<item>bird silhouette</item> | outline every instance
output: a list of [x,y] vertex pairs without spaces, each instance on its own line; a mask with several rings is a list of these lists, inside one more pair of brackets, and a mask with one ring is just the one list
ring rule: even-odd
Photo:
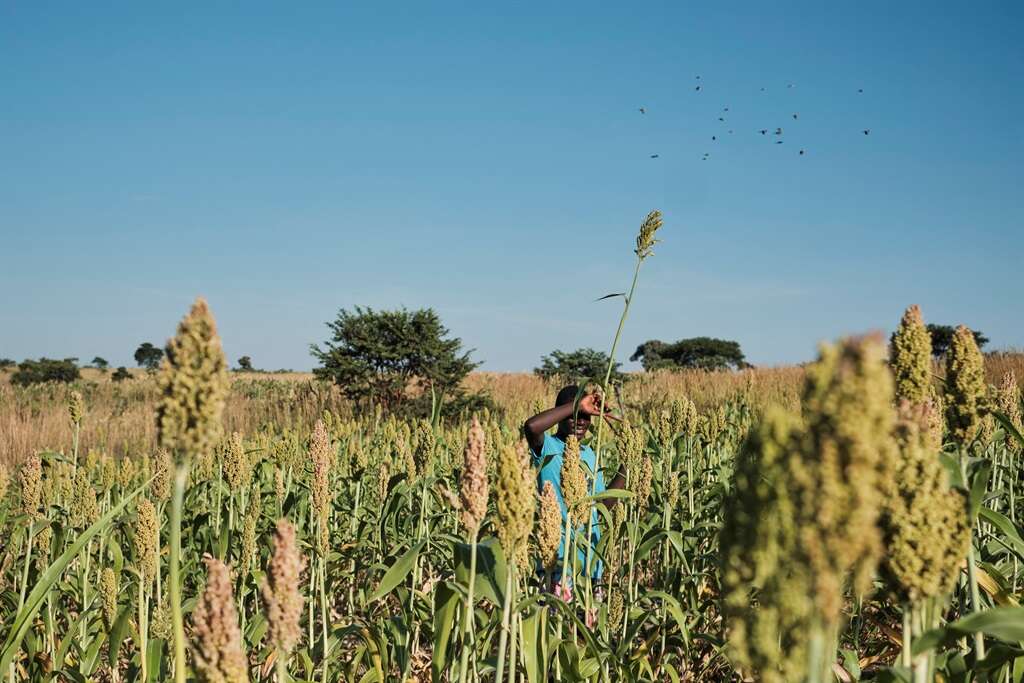
[[695,87],[696,92],[701,90],[701,86],[699,85]]
[[798,114],[793,112],[792,117],[794,120],[798,119]]
[[783,141],[781,140],[779,140],[774,143],[776,144],[783,144]]
[[866,136],[870,134],[870,129],[865,129],[864,131],[863,129],[863,134]]
[[805,153],[805,151],[801,149],[799,152],[799,155],[804,155]]
[[719,117],[718,119],[720,122],[724,122],[724,118],[723,117]]
[[787,88],[792,88],[795,86],[791,83],[789,84],[787,84]]
[[775,131],[774,135],[782,135],[783,133],[783,129],[780,127],[778,127]]
[[724,112],[728,112],[729,110],[728,106],[727,108],[726,106],[723,110]]
[[858,93],[863,93],[864,91],[861,87],[859,90],[858,88]]
[[761,92],[765,92],[766,90],[766,88],[762,87],[760,89]]
[[716,141],[716,136],[713,136],[711,137],[712,141]]
[[637,110],[642,114],[646,114],[646,111],[644,107],[641,107]]
[[699,75],[697,75],[696,78],[696,80],[701,80],[701,76]]
[[767,131],[767,129],[761,129],[760,132],[762,135],[766,135]]
[[729,134],[733,134],[733,130],[730,129],[728,132]]
[[654,154],[650,155],[651,160],[652,159],[656,159],[659,158],[659,155],[657,154]]

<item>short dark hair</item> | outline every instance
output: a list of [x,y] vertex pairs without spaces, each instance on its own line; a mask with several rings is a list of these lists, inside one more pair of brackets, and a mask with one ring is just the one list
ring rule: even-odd
[[579,388],[578,385],[569,385],[564,387],[557,393],[555,401],[555,407],[570,403],[574,403],[579,392]]

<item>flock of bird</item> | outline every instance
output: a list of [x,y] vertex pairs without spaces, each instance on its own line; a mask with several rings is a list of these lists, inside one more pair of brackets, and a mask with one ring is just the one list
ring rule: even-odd
[[[780,126],[776,126],[772,132],[769,128],[763,128],[756,131],[761,135],[767,137],[770,131],[775,139],[773,144],[780,145],[784,143],[784,129]],[[718,123],[728,123],[724,115],[730,112],[729,107],[725,106],[718,117]],[[702,92],[703,86],[701,76],[697,74],[696,78],[698,82],[695,86],[695,92]],[[641,115],[647,115],[647,108],[642,106],[637,109]],[[870,135],[872,129],[867,128],[860,130],[864,136]],[[700,160],[705,161],[711,157],[710,152],[705,152]],[[720,133],[710,135],[712,142],[717,142]],[[798,156],[805,156],[806,150],[802,148],[798,150]],[[799,113],[795,112],[791,114],[793,120],[799,120]],[[650,159],[658,159],[661,155],[656,153],[650,155]],[[793,89],[795,85],[787,82],[787,89]],[[858,95],[864,93],[864,88],[857,88]],[[727,129],[728,136],[734,134],[734,129]],[[760,92],[766,92],[767,88],[761,87]]]

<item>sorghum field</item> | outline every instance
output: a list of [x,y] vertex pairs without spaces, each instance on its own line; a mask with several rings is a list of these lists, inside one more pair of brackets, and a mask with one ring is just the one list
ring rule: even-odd
[[[934,364],[918,307],[908,308],[890,345],[877,335],[822,345],[818,361],[805,367],[730,373],[670,372],[639,375],[607,395],[621,421],[593,428],[589,439],[605,472],[626,472],[626,489],[601,496],[565,486],[570,515],[566,524],[549,490],[540,495],[520,430],[525,417],[550,406],[557,386],[523,375],[474,374],[468,382],[491,393],[496,409],[442,419],[406,420],[347,404],[335,387],[307,378],[229,378],[212,313],[201,299],[180,323],[159,373],[117,384],[102,379],[21,389],[0,381],[0,672],[9,681],[680,681],[1020,681],[1024,672],[1024,540],[1021,533],[1021,355],[981,355],[968,329],[960,329],[944,362]],[[560,566],[556,551],[564,524],[587,557],[604,562],[602,581],[591,583],[584,566]],[[586,547],[584,528],[594,505],[604,534],[597,547]],[[587,477],[568,465],[562,481]],[[551,586],[558,572],[576,579]]]

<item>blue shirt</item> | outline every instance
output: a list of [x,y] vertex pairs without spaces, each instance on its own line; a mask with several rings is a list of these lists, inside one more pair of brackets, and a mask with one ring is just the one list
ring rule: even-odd
[[[565,524],[567,508],[562,495],[561,482],[561,472],[565,442],[555,436],[546,433],[540,455],[530,449],[534,467],[538,468],[538,489],[542,494],[545,481],[551,481],[560,508],[562,520],[562,537],[558,551],[559,563],[555,573],[556,577],[560,575],[565,545]],[[589,495],[593,479],[590,474],[596,471],[596,455],[589,445],[582,445],[580,451],[580,460],[584,465],[583,470],[587,477],[587,490]],[[592,548],[596,549],[600,534],[598,522],[598,512],[595,505],[591,512]],[[592,559],[591,573],[593,577],[600,577],[603,569],[600,561],[595,555]],[[605,484],[602,472],[597,472],[595,493],[605,492]],[[584,548],[578,550],[579,571],[585,571],[586,554]],[[581,529],[576,532],[586,534],[585,530]]]

